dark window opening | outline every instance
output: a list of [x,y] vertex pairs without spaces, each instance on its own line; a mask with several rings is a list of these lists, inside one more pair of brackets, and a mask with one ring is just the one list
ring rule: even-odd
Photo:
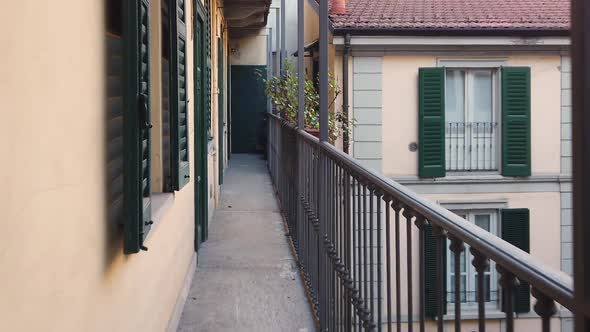
[[123,31],[122,22],[123,24],[122,17],[122,0],[107,0],[106,7],[106,20],[107,32],[114,35],[121,36]]

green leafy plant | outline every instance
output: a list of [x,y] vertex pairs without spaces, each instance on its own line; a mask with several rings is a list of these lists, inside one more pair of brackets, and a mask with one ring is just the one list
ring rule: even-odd
[[[275,107],[274,112],[286,120],[293,123],[297,123],[298,103],[298,77],[294,67],[291,62],[286,61],[281,75],[272,77],[264,82],[266,82],[265,92],[272,101]],[[306,130],[314,129],[319,130],[319,92],[312,80],[306,77],[304,82],[305,102],[305,106],[304,121]],[[351,127],[348,115],[340,110],[334,110],[334,112],[329,112],[328,123],[329,138],[330,142],[334,143],[343,131]],[[329,103],[329,109],[342,91],[332,73],[330,73],[328,82],[329,86],[329,95],[331,99]]]

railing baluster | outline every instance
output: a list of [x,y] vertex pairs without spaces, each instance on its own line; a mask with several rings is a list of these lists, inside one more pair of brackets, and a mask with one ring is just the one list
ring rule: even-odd
[[[356,223],[357,219],[356,214],[356,179],[352,176],[351,183],[351,192],[352,198],[351,205],[352,211],[351,209],[352,237],[352,259],[350,267],[351,267],[352,278],[353,286],[356,286],[357,280],[357,265],[358,263],[356,246],[357,248],[357,240]],[[357,331],[357,316],[354,312],[354,308],[353,307],[352,318],[353,331]],[[351,295],[354,301],[354,294]]]
[[456,158],[455,163],[455,170],[459,170],[459,125],[457,122],[455,125],[455,149],[456,153],[455,154]]
[[457,238],[453,236],[448,236],[451,242],[450,249],[454,254],[454,299],[455,319],[454,323],[456,332],[461,332],[461,255],[464,250],[464,245],[462,241]]
[[353,286],[351,276],[353,269],[352,257],[354,250],[354,245],[351,241],[352,218],[351,203],[351,194],[352,190],[351,185],[351,175],[346,167],[345,176],[345,200],[344,204],[345,214],[344,220],[345,224],[345,234],[343,238],[346,242],[345,250],[347,258],[346,263],[346,268],[348,272],[347,288],[345,288],[346,300],[346,317],[347,315],[346,324],[344,330],[347,331],[352,330],[353,320],[353,300],[352,296]]
[[336,269],[337,269],[336,278],[336,284],[337,288],[336,297],[337,310],[336,331],[340,331],[343,321],[344,316],[342,310],[342,301],[344,297],[342,291],[341,275],[343,260],[345,259],[344,252],[341,247],[343,243],[340,239],[342,235],[341,212],[341,200],[340,198],[342,193],[341,170],[337,162],[335,163],[336,171],[336,220],[336,231],[334,240],[335,244],[335,253],[338,257]]
[[336,188],[335,178],[336,180],[334,160],[329,159],[329,164],[328,184],[329,192],[329,207],[330,215],[328,219],[329,227],[327,235],[327,239],[331,242],[325,243],[327,251],[330,281],[329,294],[329,302],[330,324],[331,326],[330,331],[335,331],[336,327],[336,292],[337,288],[336,283],[336,270],[333,258],[334,247],[330,244],[333,243],[335,238],[336,228],[335,211]]
[[329,220],[330,228],[328,235],[327,249],[330,271],[330,277],[331,287],[330,299],[331,327],[330,331],[336,331],[337,325],[337,277],[336,266],[334,258],[334,253],[335,249],[334,245],[337,231],[336,226],[337,226],[336,219],[336,199],[337,195],[336,174],[336,170],[334,161],[330,159],[330,172],[329,176],[330,196],[331,196],[329,200],[330,204],[331,215]]
[[369,308],[371,313],[371,322],[374,322],[374,308],[375,304],[374,291],[374,282],[375,284],[374,271],[375,268],[374,253],[375,248],[374,245],[374,189],[375,188],[369,187],[369,244],[369,266],[370,270],[369,272],[370,280],[369,284],[370,288],[370,294],[369,298],[370,300],[370,304]]
[[[345,249],[345,243],[344,238],[345,230],[343,201],[344,197],[344,173],[342,168],[337,163],[338,171],[338,182],[339,184],[338,189],[339,193],[337,198],[338,208],[338,242],[337,251],[340,258],[340,267],[341,271],[346,268],[347,257],[347,253]],[[346,322],[346,316],[345,312],[346,298],[343,286],[343,275],[340,275],[338,284],[339,288],[339,315],[340,315],[338,331],[342,330]]]
[[408,332],[413,332],[413,284],[412,261],[412,223],[413,213],[408,207],[404,207],[404,211],[403,214],[406,219],[406,267],[407,271],[406,275],[407,283],[407,321],[408,319],[407,328]]
[[514,275],[509,271],[498,265],[495,266],[500,275],[499,282],[502,288],[502,299],[504,304],[503,308],[506,316],[506,332],[514,332],[514,306],[513,304],[514,300],[513,295],[514,287],[517,286],[518,282]]
[[424,233],[424,229],[426,222],[424,217],[417,215],[415,223],[419,231],[419,328],[420,332],[425,332],[425,270]]
[[487,148],[486,139],[486,129],[487,123],[482,123],[483,128],[482,130],[483,142],[482,146],[483,152],[482,150],[483,162],[482,169],[486,170],[486,146]]
[[377,243],[376,247],[377,253],[377,318],[377,330],[380,332],[382,331],[382,263],[383,265],[382,256],[381,229],[381,217],[382,193],[379,191],[376,192],[377,204],[376,221]]
[[[363,224],[363,269],[364,293],[363,291],[364,298],[364,302],[368,309],[370,304],[369,295],[368,287],[369,289],[368,280],[369,280],[368,271],[367,239],[367,196],[366,191],[367,193],[367,186],[363,181],[363,206],[362,210]],[[364,321],[367,317],[365,312],[365,316]]]
[[475,151],[474,147],[475,149],[474,128],[474,123],[468,121],[467,126],[469,127],[468,129],[469,135],[468,133],[469,145],[469,170],[474,170],[473,159],[475,158],[473,158]]
[[489,266],[489,262],[488,258],[483,255],[476,250],[471,246],[470,251],[473,256],[472,264],[475,268],[477,273],[477,290],[478,312],[478,320],[479,332],[485,332],[485,298],[483,295],[484,291],[484,287],[485,269]]
[[343,271],[346,267],[347,257],[347,253],[345,249],[345,243],[344,238],[345,230],[343,201],[344,197],[344,174],[343,170],[337,162],[336,162],[338,178],[337,180],[338,184],[337,207],[338,213],[338,223],[337,221],[338,229],[338,236],[336,240],[338,244],[337,247],[337,251],[339,259],[339,268],[341,273],[338,278],[339,298],[339,314],[338,331],[342,330],[346,322],[345,305],[346,296],[345,295],[343,285]]
[[480,122],[476,123],[476,139],[477,145],[476,150],[477,148],[476,159],[476,169],[479,170],[481,169],[479,160],[480,148]]
[[447,164],[447,169],[452,170],[452,162],[451,164],[452,156],[452,134],[451,136],[452,130],[451,132],[452,124],[448,123],[446,127],[446,132],[445,134],[448,141],[448,156],[445,156],[445,160],[446,158],[445,164]]
[[465,170],[467,169],[466,162],[466,153],[467,139],[466,137],[467,133],[466,128],[466,124],[464,123],[462,123],[463,139],[463,144],[462,142],[463,148],[463,169],[461,170]]
[[386,250],[386,266],[385,264],[386,272],[386,281],[387,311],[386,317],[387,319],[387,331],[392,332],[392,322],[391,317],[392,313],[391,300],[391,291],[392,293],[391,284],[391,255],[390,232],[390,208],[391,196],[384,196],[385,206],[385,230],[386,236],[385,240]]
[[321,150],[318,150],[320,166],[320,176],[318,181],[321,185],[319,196],[318,207],[320,227],[320,232],[318,238],[318,249],[319,253],[318,266],[319,273],[318,278],[320,301],[319,310],[320,308],[320,329],[326,330],[329,317],[327,314],[328,307],[327,294],[329,283],[329,274],[327,273],[328,269],[324,245],[324,237],[326,233],[327,213],[326,202],[327,192],[327,170],[326,159]]
[[445,241],[446,243],[445,231],[438,226],[432,224],[432,233],[436,240],[436,281],[437,285],[436,289],[437,305],[437,332],[444,332],[444,323],[443,319],[444,311],[445,300],[444,298],[445,294],[444,289],[445,289],[444,285],[446,277],[443,273],[444,269],[443,270],[444,258],[446,248]]
[[551,329],[550,324],[550,319],[557,311],[556,305],[554,300],[547,296],[537,289],[533,288],[531,293],[537,300],[534,306],[535,311],[542,319],[542,332],[550,332]]
[[[364,251],[362,249],[365,244],[364,240],[362,236],[365,233],[362,224],[363,216],[361,199],[364,197],[364,188],[361,182],[357,178],[357,198],[358,216],[357,220],[358,246],[358,273],[357,275],[358,281],[357,281],[359,293],[359,301],[363,301],[364,294],[363,290],[364,282],[363,284],[364,278],[364,270],[363,268],[365,260],[364,260],[362,255]],[[359,331],[362,331],[362,312],[358,311],[359,319]],[[363,193],[360,193],[362,189]]]
[[394,201],[391,205],[394,210],[395,214],[395,249],[396,281],[396,320],[397,332],[401,332],[402,323],[401,318],[401,287],[400,246],[400,214],[400,207],[398,203]]

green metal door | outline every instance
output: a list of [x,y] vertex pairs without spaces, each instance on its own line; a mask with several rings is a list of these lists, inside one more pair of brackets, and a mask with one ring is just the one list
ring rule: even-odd
[[232,94],[231,101],[232,123],[231,146],[232,153],[263,153],[266,142],[266,136],[267,129],[265,119],[267,108],[267,101],[265,93],[263,77],[266,77],[266,66],[240,65],[231,65],[231,88]]
[[194,138],[194,143],[195,185],[195,251],[197,251],[201,243],[206,240],[207,236],[208,207],[207,152],[208,137],[207,132],[206,97],[206,71],[204,70],[206,49],[205,48],[206,37],[205,36],[205,24],[206,20],[202,6],[201,1],[195,1],[197,9],[194,22],[194,93],[195,97],[194,114],[195,133]]

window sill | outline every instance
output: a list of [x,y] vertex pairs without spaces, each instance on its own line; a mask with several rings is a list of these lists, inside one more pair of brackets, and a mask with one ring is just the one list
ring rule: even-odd
[[471,173],[463,175],[451,174],[441,178],[421,178],[417,176],[391,176],[389,177],[401,184],[420,184],[443,183],[457,184],[476,183],[512,183],[535,182],[541,183],[544,182],[556,182],[571,181],[571,176],[562,176],[558,174],[540,174],[527,177],[506,177],[499,174],[482,173],[475,174]]
[[170,208],[173,204],[174,200],[174,193],[152,193],[152,217],[155,224],[164,217],[166,213]]
[[464,178],[479,178],[477,179],[486,178],[504,178],[499,171],[495,170],[496,171],[446,171],[445,179]]
[[151,207],[152,219],[153,223],[149,232],[145,240],[147,242],[173,205],[175,193],[152,193],[151,198]]
[[[503,319],[507,316],[504,313],[497,309],[486,309],[485,316],[486,320],[495,319]],[[471,308],[467,309],[461,309],[461,320],[478,320],[478,315],[477,310],[474,310]],[[448,308],[446,312],[452,312],[451,314],[447,314],[443,316],[443,321],[454,321],[454,308],[452,309]]]
[[[486,311],[486,320],[502,319],[506,319],[506,314],[498,309],[491,309],[487,308]],[[478,320],[478,314],[476,310],[469,308],[461,311],[461,320]],[[537,314],[531,311],[526,313],[514,313],[514,319],[536,319],[541,318]],[[573,314],[568,311],[561,310],[556,313],[552,318],[572,318]],[[454,321],[454,308],[449,308],[448,307],[447,314],[443,316],[443,321]]]

